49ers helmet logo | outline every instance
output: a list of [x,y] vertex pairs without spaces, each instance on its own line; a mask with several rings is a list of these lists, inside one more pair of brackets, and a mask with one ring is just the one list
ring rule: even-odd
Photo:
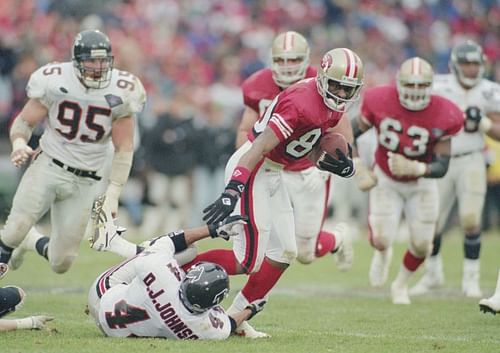
[[325,71],[327,71],[333,64],[333,60],[332,56],[328,53],[327,54],[323,56],[321,63],[321,68]]

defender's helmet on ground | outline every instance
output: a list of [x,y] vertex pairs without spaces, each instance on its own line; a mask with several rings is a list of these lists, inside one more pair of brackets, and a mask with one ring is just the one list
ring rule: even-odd
[[[469,88],[473,87],[480,82],[484,74],[486,58],[481,47],[476,43],[470,40],[466,41],[466,42],[456,45],[452,50],[449,64],[451,72],[454,74],[462,85]],[[473,74],[471,75],[465,73],[461,65],[469,64],[473,63],[478,65],[477,70],[473,70]]]
[[229,279],[225,270],[220,266],[216,264],[208,262],[202,262],[195,265],[190,268],[181,284],[179,291],[180,298],[185,307],[193,313],[201,313],[222,302],[229,292]]
[[111,80],[111,76],[113,67],[113,59],[110,41],[106,35],[97,30],[85,30],[76,35],[73,46],[72,59],[78,79],[87,87],[96,89],[108,87]]
[[271,57],[272,63],[271,68],[274,80],[277,85],[283,88],[285,88],[298,81],[304,78],[306,74],[306,70],[309,63],[310,50],[306,39],[299,33],[291,31],[279,34],[274,40],[271,51]]
[[317,83],[317,88],[326,106],[335,111],[344,112],[347,107],[347,103],[357,100],[363,84],[364,69],[363,64],[358,55],[351,50],[346,48],[336,48],[328,52],[323,56],[321,64],[318,70]]
[[433,70],[430,64],[420,57],[413,57],[403,62],[397,74],[397,88],[399,96],[399,100],[402,106],[409,110],[416,111],[426,108],[430,102],[433,78]]

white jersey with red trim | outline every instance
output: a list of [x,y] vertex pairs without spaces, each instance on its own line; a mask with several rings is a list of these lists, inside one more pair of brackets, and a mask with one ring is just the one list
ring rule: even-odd
[[108,87],[101,89],[88,89],[77,79],[72,62],[52,63],[40,68],[32,74],[27,86],[27,94],[29,98],[37,99],[48,109],[49,114],[45,130],[40,141],[40,145],[43,151],[49,155],[72,167],[84,170],[95,171],[101,168],[105,160],[110,140],[112,122],[116,119],[133,115],[141,111],[145,102],[146,94],[142,84],[138,78],[128,72],[113,69],[111,81]]
[[[483,79],[475,86],[467,90],[463,88],[453,74],[447,74],[445,75],[436,75],[433,84],[433,93],[445,97],[453,102],[463,111],[472,106],[476,106],[485,114],[495,112],[500,112],[500,85],[487,79]],[[452,156],[481,150],[484,146],[484,133],[479,131],[471,133],[466,132],[462,129],[458,135],[452,138]]]
[[98,289],[102,296],[100,301],[98,317],[101,328],[108,336],[119,337],[161,337],[175,339],[225,339],[230,335],[231,329],[230,319],[221,307],[217,306],[201,314],[192,314],[182,303],[179,296],[179,290],[181,282],[185,276],[184,272],[178,265],[174,257],[175,248],[173,243],[167,235],[137,256],[125,261],[121,264],[112,268],[101,276],[97,283]]

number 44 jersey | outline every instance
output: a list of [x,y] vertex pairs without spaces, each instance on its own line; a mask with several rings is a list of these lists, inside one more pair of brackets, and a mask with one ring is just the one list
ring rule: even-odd
[[111,288],[104,291],[101,298],[98,313],[100,327],[106,335],[114,337],[161,337],[175,339],[209,339],[218,340],[227,338],[231,331],[231,325],[229,317],[220,306],[215,306],[204,312],[196,314],[189,311],[182,302],[179,295],[180,286],[185,274],[173,257],[175,249],[174,245],[168,235],[160,238],[153,245],[140,254],[110,269],[101,276],[98,282],[104,289],[108,282]]
[[425,162],[431,162],[433,149],[438,141],[450,138],[458,133],[462,127],[464,122],[463,113],[454,103],[443,97],[433,95],[428,106],[422,110],[416,111],[411,111],[405,108],[399,103],[398,92],[395,86],[380,86],[369,89],[365,93],[361,108],[362,118],[367,125],[374,126],[377,130],[377,148],[375,154],[375,162],[385,173],[393,179],[403,181],[414,179],[410,177],[395,177],[390,171],[388,165],[388,151],[404,155],[408,158]]
[[32,74],[27,86],[27,94],[30,99],[38,99],[49,111],[49,118],[40,142],[41,149],[50,156],[57,159],[66,164],[79,169],[92,171],[99,170],[104,163],[109,145],[112,122],[116,119],[134,115],[142,110],[146,98],[146,94],[142,84],[138,78],[128,72],[113,69],[111,82],[106,88],[98,89],[90,89],[85,87],[76,76],[72,62],[52,63],[40,68]]

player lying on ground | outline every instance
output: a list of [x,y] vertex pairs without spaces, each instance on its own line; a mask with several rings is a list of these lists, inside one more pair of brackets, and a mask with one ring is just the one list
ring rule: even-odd
[[107,336],[122,337],[160,337],[176,339],[226,339],[242,321],[248,320],[263,309],[265,300],[255,301],[236,314],[229,316],[219,304],[229,294],[229,280],[226,271],[218,265],[207,262],[195,264],[185,273],[174,258],[175,254],[185,251],[191,243],[207,237],[229,239],[245,224],[245,218],[240,216],[231,217],[217,224],[175,232],[149,240],[139,246],[129,242],[118,235],[124,231],[114,224],[110,211],[101,211],[98,199],[93,212],[95,223],[94,235],[91,241],[91,247],[99,251],[112,251],[128,259],[109,269],[99,276],[90,289],[88,300],[89,311],[96,321],[97,325]]
[[[0,287],[0,318],[8,314],[13,312],[21,306],[25,297],[25,293],[21,288],[14,286],[8,286],[4,287]],[[40,315],[38,316],[31,316],[19,319],[0,319],[0,331],[8,331],[20,329],[43,329],[46,322],[54,319],[48,316]],[[7,264],[0,263],[0,279],[5,276],[9,268]]]

